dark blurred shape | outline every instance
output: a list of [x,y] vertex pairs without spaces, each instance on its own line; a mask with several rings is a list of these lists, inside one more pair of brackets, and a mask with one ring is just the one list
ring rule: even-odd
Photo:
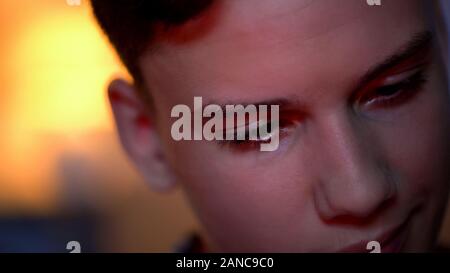
[[67,243],[71,241],[78,241],[81,246],[81,252],[95,252],[99,250],[94,241],[95,235],[95,224],[92,216],[80,214],[82,215],[68,215],[52,217],[8,217],[0,219],[0,252],[5,253],[68,253],[71,251],[66,249]]

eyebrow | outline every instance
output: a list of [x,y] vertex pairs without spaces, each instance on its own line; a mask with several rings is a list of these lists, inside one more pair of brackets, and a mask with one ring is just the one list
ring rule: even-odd
[[423,56],[427,56],[431,48],[432,37],[432,33],[429,31],[424,31],[414,35],[410,41],[400,48],[397,52],[386,58],[381,62],[369,69],[359,80],[353,90],[358,90],[362,87],[366,85],[375,78],[379,77],[381,75],[390,69],[394,68],[409,60],[411,58],[419,54],[423,54]]
[[[427,53],[431,49],[432,35],[431,31],[423,31],[412,36],[412,39],[393,54],[389,56],[382,61],[371,68],[357,81],[356,87],[351,90],[358,90],[380,75],[384,73],[388,70],[400,65],[414,56],[421,52]],[[250,105],[254,105],[258,107],[260,105],[279,105],[280,109],[290,109],[294,108],[301,109],[306,109],[303,104],[291,95],[289,98],[278,98],[257,102],[231,102],[221,103],[210,101],[210,104],[215,104],[221,107],[222,110],[225,111],[225,105],[241,105],[245,106]]]
[[255,102],[232,102],[220,103],[212,101],[211,101],[205,105],[212,104],[218,105],[224,112],[225,112],[227,104],[228,105],[241,105],[245,107],[249,105],[256,105],[254,106],[258,107],[261,105],[268,105],[266,106],[276,105],[280,106],[280,110],[282,109],[286,109],[299,108],[302,106],[300,102],[297,99],[293,98],[275,98],[277,99],[272,99],[263,101]]

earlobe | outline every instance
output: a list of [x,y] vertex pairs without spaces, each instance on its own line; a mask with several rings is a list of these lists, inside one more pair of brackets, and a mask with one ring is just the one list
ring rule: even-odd
[[120,140],[123,147],[131,160],[139,171],[154,189],[160,191],[166,191],[172,188],[175,184],[175,179],[163,155],[163,150],[155,127],[152,123],[152,118],[145,104],[141,101],[136,89],[133,85],[123,80],[115,80],[108,86],[108,95]]

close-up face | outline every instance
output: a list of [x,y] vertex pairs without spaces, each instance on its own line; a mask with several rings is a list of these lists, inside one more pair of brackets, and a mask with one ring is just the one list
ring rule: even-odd
[[[447,200],[448,184],[450,180],[450,119],[449,94],[442,65],[422,1],[416,0],[383,0],[381,6],[371,6],[360,0],[335,1],[331,0],[229,0],[216,2],[198,18],[174,30],[139,59],[146,88],[154,101],[150,123],[154,126],[167,168],[177,183],[185,192],[206,232],[209,251],[254,252],[306,252],[365,251],[368,241],[379,241],[383,252],[429,251],[433,247]],[[280,104],[280,140],[278,150],[271,152],[261,152],[259,146],[246,141],[175,141],[171,136],[171,127],[176,119],[170,117],[174,105],[183,104],[192,107],[194,96],[202,96],[204,104]]]

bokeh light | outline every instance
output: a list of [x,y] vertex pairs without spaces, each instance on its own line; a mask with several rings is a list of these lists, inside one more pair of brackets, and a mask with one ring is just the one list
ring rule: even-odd
[[111,130],[112,128],[104,92],[107,81],[114,74],[127,75],[94,23],[88,4],[82,1],[80,6],[70,6],[63,0],[52,0],[39,1],[23,0],[21,1],[0,1],[0,8],[2,44],[0,54],[3,64],[0,73],[0,78],[6,87],[0,91],[2,131],[0,142],[2,154],[0,161],[1,188],[0,195],[0,207],[24,207],[50,209],[54,204],[58,186],[55,176],[55,161],[62,150],[70,149],[70,144],[77,145],[79,138],[93,132]]

